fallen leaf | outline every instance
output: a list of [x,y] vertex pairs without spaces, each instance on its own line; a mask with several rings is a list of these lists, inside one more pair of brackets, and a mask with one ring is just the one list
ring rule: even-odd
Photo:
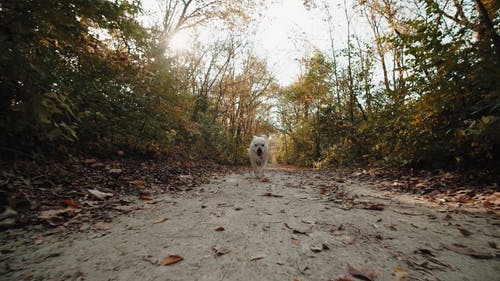
[[274,194],[270,192],[267,192],[261,195],[261,196],[276,197],[283,197],[283,195],[280,195]]
[[262,255],[258,256],[255,256],[250,259],[250,261],[256,261],[264,258],[265,256],[266,255]]
[[304,223],[313,225],[316,223],[314,221],[310,220],[302,219],[304,220],[300,220]]
[[490,201],[484,201],[483,203],[483,207],[486,208],[491,208],[492,204]]
[[216,245],[212,247],[213,252],[214,250],[214,254],[217,258],[217,256],[221,256],[226,254],[230,252],[231,251],[227,248],[220,245]]
[[292,233],[295,234],[308,235],[308,232],[307,234],[306,230],[297,229],[293,229]]
[[494,192],[493,194],[487,197],[487,202],[488,202],[492,205],[500,205],[500,192]]
[[118,174],[116,173],[121,173],[122,171],[122,169],[114,168],[116,169],[111,169],[110,168],[109,173]]
[[82,208],[82,206],[78,203],[72,199],[61,199],[61,202],[66,205],[70,207],[77,208]]
[[157,224],[162,223],[168,220],[168,217],[161,217],[157,218],[154,222],[153,220],[153,224]]
[[122,150],[117,150],[116,153],[117,155],[122,156],[126,153]]
[[223,231],[226,229],[224,227],[220,226],[217,227],[213,230],[218,231]]
[[467,230],[462,228],[458,228],[458,229],[460,232],[464,237],[468,237],[468,236],[472,235],[472,232],[471,232]]
[[416,250],[413,252],[425,255],[435,256],[434,255],[431,250],[423,248]]
[[48,220],[58,217],[64,214],[67,214],[72,215],[81,211],[81,209],[77,208],[69,207],[67,207],[63,209],[55,209],[42,211],[38,217],[41,219]]
[[353,267],[348,263],[347,264],[346,269],[352,276],[364,279],[365,280],[373,281],[376,280],[377,276],[377,273],[372,270],[371,270],[364,268],[360,270],[357,269]]
[[456,200],[457,202],[466,203],[471,201],[472,199],[473,198],[469,195],[465,194],[462,194],[458,196],[457,195]]
[[467,255],[475,258],[482,259],[490,259],[494,257],[491,253],[479,252],[464,245],[454,243],[452,244],[441,244],[444,248],[460,254]]
[[379,203],[377,204],[372,204],[368,206],[364,207],[364,209],[372,210],[376,210],[380,211],[385,209],[385,204]]
[[129,182],[137,186],[144,186],[145,184],[146,183],[142,180],[136,180],[131,182]]
[[328,192],[325,188],[321,188],[320,190],[320,194],[323,195],[327,195],[328,193]]
[[330,249],[327,244],[321,243],[323,244],[318,244],[310,246],[310,250],[314,252],[320,252],[324,250],[328,250]]
[[345,241],[342,241],[346,244],[352,244],[354,242],[354,238],[351,236],[345,236],[343,240]]
[[34,244],[37,245],[38,245],[44,242],[45,241],[45,237],[46,236],[40,235],[36,237],[34,241]]
[[402,268],[398,266],[394,269],[394,271],[395,281],[408,281],[409,275],[407,271],[406,271]]
[[160,265],[166,266],[174,264],[179,262],[183,260],[183,257],[182,257],[178,255],[168,255],[159,262]]
[[313,252],[321,252],[323,249],[322,245],[312,245],[311,247],[310,245],[310,250]]
[[264,178],[260,181],[263,182],[269,182],[271,181],[267,178]]
[[88,192],[98,199],[105,199],[105,198],[114,196],[114,194],[112,193],[108,193],[100,191],[96,189],[88,189]]
[[97,162],[97,160],[92,158],[93,159],[85,159],[83,162],[86,164],[92,164]]
[[146,195],[140,195],[139,199],[144,200],[152,200],[152,198],[150,196]]
[[[352,279],[353,278],[347,275],[342,276],[338,277],[334,280],[332,281],[355,281]],[[329,281],[331,281],[330,279]]]
[[98,230],[109,230],[112,226],[112,224],[110,223],[103,222],[99,222],[95,224],[94,223],[94,228]]

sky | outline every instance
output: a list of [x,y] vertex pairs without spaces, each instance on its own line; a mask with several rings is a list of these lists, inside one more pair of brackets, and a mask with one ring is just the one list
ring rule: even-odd
[[[303,0],[266,0],[267,9],[262,12],[262,16],[256,19],[251,25],[257,31],[249,38],[253,42],[255,54],[266,60],[271,71],[275,76],[279,84],[284,85],[291,84],[302,71],[300,60],[309,55],[316,49],[320,50],[328,54],[331,53],[331,46],[328,27],[326,10],[320,8],[308,10],[303,4]],[[336,50],[345,46],[347,33],[346,28],[346,20],[343,5],[343,0],[328,0],[334,24],[334,43]],[[161,17],[160,6],[163,0],[141,0],[145,14],[141,19],[147,24],[158,22]],[[181,51],[189,47],[192,42],[190,31],[186,31],[175,35],[170,42],[174,50]],[[359,33],[367,33],[367,27],[359,17],[351,18],[353,29]],[[200,39],[208,41],[214,37],[207,34]],[[352,0],[346,0],[347,5],[351,11]]]

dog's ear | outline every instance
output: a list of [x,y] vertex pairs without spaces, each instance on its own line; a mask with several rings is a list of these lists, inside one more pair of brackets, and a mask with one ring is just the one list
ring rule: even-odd
[[261,137],[265,139],[267,141],[268,140],[268,136],[266,135],[261,135]]
[[254,139],[256,139],[258,137],[254,135],[253,138]]

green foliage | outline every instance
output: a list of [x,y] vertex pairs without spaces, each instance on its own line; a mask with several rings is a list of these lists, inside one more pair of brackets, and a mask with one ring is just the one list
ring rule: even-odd
[[191,98],[180,93],[174,84],[175,76],[171,60],[165,57],[157,42],[158,34],[153,29],[149,32],[137,23],[136,18],[139,8],[138,3],[126,1],[2,1],[0,13],[1,40],[0,71],[2,96],[0,102],[0,128],[4,133],[1,137],[2,149],[37,150],[46,151],[60,146],[93,153],[106,153],[120,148],[131,152],[156,154],[170,151],[178,140],[186,138],[196,133],[196,126],[188,118],[188,109],[192,104]]
[[77,127],[80,122],[80,102],[85,99],[86,89],[90,84],[95,89],[111,88],[110,77],[115,73],[106,73],[108,69],[117,68],[121,62],[119,56],[127,56],[122,52],[108,48],[98,39],[99,33],[115,34],[119,28],[124,39],[139,30],[132,17],[138,10],[136,5],[123,2],[98,1],[94,3],[83,1],[46,1],[3,1],[1,5],[0,18],[0,39],[2,43],[0,51],[0,89],[2,93],[0,104],[0,129],[6,134],[2,134],[2,144],[9,146],[23,146],[30,147],[39,146],[46,142],[63,139],[70,140],[77,140]]
[[[394,32],[383,38],[377,38],[393,50],[395,65],[392,85],[386,84],[384,88],[374,88],[368,75],[372,66],[361,50],[353,62],[344,68],[336,69],[327,64],[330,73],[340,73],[338,80],[332,82],[331,75],[316,76],[314,68],[308,67],[306,73],[291,87],[284,91],[281,105],[284,128],[283,133],[287,135],[289,141],[286,152],[282,149],[280,158],[296,164],[311,166],[333,165],[338,166],[368,165],[436,167],[459,167],[489,165],[500,161],[500,55],[494,41],[497,29],[488,31],[481,14],[473,9],[465,9],[469,17],[462,22],[450,22],[439,8],[438,1],[421,1],[427,4],[426,9],[413,19],[409,18],[404,21],[405,32]],[[321,100],[322,106],[312,111],[307,103],[316,91],[314,85],[326,85],[325,98]],[[358,111],[353,106],[350,89],[355,90],[355,96],[363,99],[364,103],[358,102]],[[500,21],[498,14],[492,13],[492,21],[498,29]],[[319,147],[320,153],[312,153]],[[316,121],[311,114],[319,116]],[[392,17],[392,26],[397,25]],[[350,70],[353,78],[347,76]],[[380,13],[392,9],[388,7]]]

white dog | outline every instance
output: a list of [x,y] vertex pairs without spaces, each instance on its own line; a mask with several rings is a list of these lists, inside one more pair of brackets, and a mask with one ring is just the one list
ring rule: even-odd
[[269,151],[268,144],[266,136],[254,136],[249,148],[249,155],[250,161],[256,177],[263,177],[263,171],[268,161],[269,155]]

